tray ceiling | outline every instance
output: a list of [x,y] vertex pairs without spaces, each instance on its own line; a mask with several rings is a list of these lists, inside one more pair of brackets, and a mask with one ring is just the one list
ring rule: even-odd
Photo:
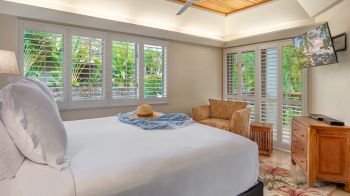
[[[270,0],[200,0],[199,2],[193,3],[193,6],[201,8],[220,13],[225,14],[229,14],[245,9],[259,5],[265,3],[272,1]],[[181,3],[184,3],[188,0],[174,0]]]

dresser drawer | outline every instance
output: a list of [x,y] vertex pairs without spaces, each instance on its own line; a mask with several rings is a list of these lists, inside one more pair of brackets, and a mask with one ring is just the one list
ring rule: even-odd
[[307,159],[303,152],[300,150],[293,144],[292,147],[292,158],[298,165],[304,169],[304,171],[307,171]]
[[292,126],[292,134],[298,138],[304,143],[306,144],[308,131],[308,127],[306,127],[303,125],[295,121],[293,121]]

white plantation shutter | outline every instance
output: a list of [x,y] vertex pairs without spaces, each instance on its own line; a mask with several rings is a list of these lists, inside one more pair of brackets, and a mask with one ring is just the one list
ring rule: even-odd
[[226,74],[227,81],[226,82],[226,95],[231,95],[229,96],[238,95],[238,54],[236,53],[228,53],[226,56],[227,67]]
[[[292,117],[304,114],[304,105],[305,107],[303,78],[305,76],[300,69],[295,56],[291,41],[282,41],[280,42],[268,43],[257,45],[228,49],[224,54],[224,60],[225,64],[224,71],[224,99],[234,101],[243,101],[247,102],[248,106],[251,110],[251,121],[259,121],[273,124],[273,129],[274,147],[283,149],[290,150],[291,136],[290,137],[291,121]],[[233,71],[236,63],[235,56],[237,54],[237,68],[238,72],[236,77]],[[238,89],[236,95],[234,85],[237,83]]]
[[71,76],[72,94],[72,102],[87,101],[103,101],[105,96],[104,87],[104,40],[101,38],[85,36],[72,35],[72,55],[71,53],[72,60]]
[[163,102],[167,97],[167,86],[166,82],[167,74],[167,47],[163,45],[149,44],[143,44],[143,57],[144,61],[143,70],[143,88],[144,98],[146,101],[149,100]]
[[261,92],[260,109],[260,121],[273,124],[273,135],[274,141],[277,141],[278,115],[278,101],[279,93],[278,86],[279,88],[278,81],[278,50],[277,46],[272,48],[265,48],[260,50],[261,65],[260,79],[261,77],[260,83],[261,87],[260,92]]
[[283,112],[282,131],[282,144],[285,145],[289,145],[291,140],[291,133],[292,117],[296,116],[300,116],[303,114],[303,110],[302,105],[296,104],[283,104]]
[[22,61],[24,65],[23,69],[25,77],[35,78],[39,80],[48,86],[57,102],[64,102],[64,82],[63,75],[65,66],[64,63],[63,34],[29,29],[24,29],[23,34],[23,52],[21,57],[23,57]]
[[247,103],[247,107],[250,108],[251,113],[250,114],[250,121],[252,122],[256,120],[255,118],[256,114],[256,110],[255,101],[253,100],[247,100],[243,99],[242,101],[245,101]]
[[126,41],[118,41],[114,40],[112,43],[112,98],[116,104],[120,103],[124,100],[130,103],[135,103],[139,97],[139,90],[138,86],[139,80],[139,69],[138,50],[139,46],[138,43]]

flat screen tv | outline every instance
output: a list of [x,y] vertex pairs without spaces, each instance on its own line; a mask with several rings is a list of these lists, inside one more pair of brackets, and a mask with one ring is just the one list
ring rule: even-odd
[[337,56],[334,47],[331,35],[328,24],[328,22],[314,28],[307,32],[297,36],[293,38],[293,42],[295,47],[296,53],[297,58],[299,63],[302,68],[306,68],[315,66],[319,66],[331,64],[338,63]]

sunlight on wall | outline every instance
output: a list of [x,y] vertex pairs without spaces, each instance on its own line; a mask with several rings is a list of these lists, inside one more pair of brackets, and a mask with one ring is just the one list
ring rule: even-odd
[[164,0],[68,0],[5,0],[5,1],[29,5],[77,14],[133,24],[196,36],[225,42],[256,35],[283,30],[300,26],[308,25],[314,23],[314,19],[309,16],[301,5],[295,0],[283,0],[273,1],[269,3],[234,13],[227,16],[220,14],[200,9],[190,8],[185,13],[180,16],[174,15],[183,5]]
[[[152,11],[148,14],[146,13],[138,14],[136,9],[133,11],[125,6],[119,7],[119,2],[117,9],[113,12],[103,7],[96,7],[96,4],[89,4],[88,1],[71,1],[65,2],[61,0],[6,0],[6,1],[24,4],[67,12],[95,17],[140,25],[155,28],[183,33],[218,40],[223,40],[224,16],[222,15],[213,14],[216,20],[222,20],[222,24],[218,23],[214,21],[206,20],[208,24],[204,24],[203,26],[186,24],[189,17],[175,18],[176,21],[169,21],[169,14],[172,18],[177,17],[175,14],[180,5],[174,4],[175,5],[174,9],[169,12],[163,17],[159,17],[162,13],[153,14]],[[202,18],[209,17],[213,13],[204,12],[204,14],[196,16]],[[210,28],[214,25],[217,28]],[[129,15],[137,16],[135,17],[130,17]],[[142,7],[142,3],[140,3],[140,7]],[[178,25],[171,25],[174,23]]]
[[307,19],[303,20],[290,22],[287,22],[283,24],[278,24],[267,26],[254,28],[250,28],[242,31],[241,30],[237,30],[234,34],[227,35],[224,37],[224,41],[229,41],[238,39],[262,34],[271,32],[280,31],[297,27],[309,25],[314,23],[314,19]]

